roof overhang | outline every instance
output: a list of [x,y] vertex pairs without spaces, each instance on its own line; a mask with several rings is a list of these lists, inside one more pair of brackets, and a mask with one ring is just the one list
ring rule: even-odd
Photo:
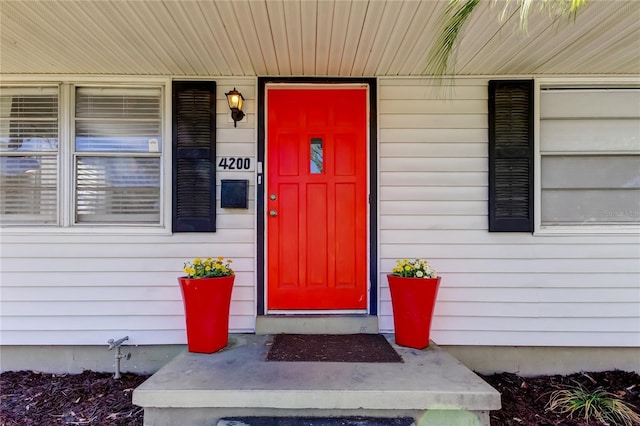
[[[0,74],[46,74],[199,76],[424,76],[429,51],[439,28],[439,19],[447,1],[274,0],[194,1],[157,0],[45,1],[5,1],[0,2]],[[565,75],[640,74],[640,1],[607,1],[589,0],[576,18],[555,22],[542,12],[532,14],[527,34],[519,29],[517,10],[500,20],[502,6],[486,0],[465,30],[456,55],[455,75]]]

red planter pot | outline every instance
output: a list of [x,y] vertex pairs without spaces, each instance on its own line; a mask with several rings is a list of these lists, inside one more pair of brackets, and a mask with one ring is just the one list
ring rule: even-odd
[[229,310],[233,285],[235,276],[224,277],[191,279],[184,277],[178,278],[181,288],[183,298],[185,313],[188,349],[190,352],[207,353],[213,353],[228,345]]
[[429,345],[430,337],[431,322],[440,281],[440,277],[434,278],[409,278],[387,275],[391,294],[395,331],[395,342],[400,345],[419,349],[423,349]]

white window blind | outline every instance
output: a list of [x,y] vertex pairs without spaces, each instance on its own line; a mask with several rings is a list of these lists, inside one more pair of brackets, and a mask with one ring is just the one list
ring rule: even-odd
[[640,88],[589,88],[557,89],[542,89],[540,98],[541,210],[541,226],[611,225],[640,224]]
[[162,142],[161,135],[162,114],[161,105],[161,90],[154,88],[131,89],[121,88],[81,88],[76,88],[74,161],[75,167],[75,210],[77,223],[109,223],[156,224],[160,223],[161,187],[160,183]]
[[57,224],[58,218],[58,87],[0,87],[0,223],[5,224]]

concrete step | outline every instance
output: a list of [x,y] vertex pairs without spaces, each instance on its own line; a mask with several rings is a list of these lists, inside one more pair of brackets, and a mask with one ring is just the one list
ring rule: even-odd
[[144,408],[145,426],[210,426],[225,418],[242,417],[274,417],[331,418],[360,416],[392,419],[410,417],[419,425],[489,425],[489,411],[500,409],[500,394],[445,351],[432,344],[424,351],[396,346],[391,336],[386,336],[403,359],[404,363],[266,362],[265,358],[273,335],[233,335],[227,348],[214,354],[197,354],[185,352],[179,355],[134,391],[133,403]]
[[357,417],[233,417],[222,419],[218,421],[217,426],[415,426],[415,421],[411,418],[397,418],[393,419],[387,418]]
[[371,334],[375,334],[379,333],[377,316],[365,315],[263,315],[256,318],[256,334],[261,335],[266,335],[283,333],[292,334],[355,334],[360,333]]

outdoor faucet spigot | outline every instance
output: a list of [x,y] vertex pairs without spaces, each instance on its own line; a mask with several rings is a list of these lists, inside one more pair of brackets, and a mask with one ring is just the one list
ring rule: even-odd
[[120,368],[120,361],[122,358],[131,359],[131,354],[123,355],[120,353],[120,349],[123,342],[129,339],[128,336],[126,336],[118,340],[110,339],[107,342],[109,346],[108,350],[111,350],[115,348],[115,370],[114,379],[121,379]]
[[107,342],[109,346],[108,350],[111,350],[115,348],[119,348],[122,344],[123,342],[128,340],[129,339],[128,336],[126,336],[117,340],[111,339],[109,339],[108,342]]

